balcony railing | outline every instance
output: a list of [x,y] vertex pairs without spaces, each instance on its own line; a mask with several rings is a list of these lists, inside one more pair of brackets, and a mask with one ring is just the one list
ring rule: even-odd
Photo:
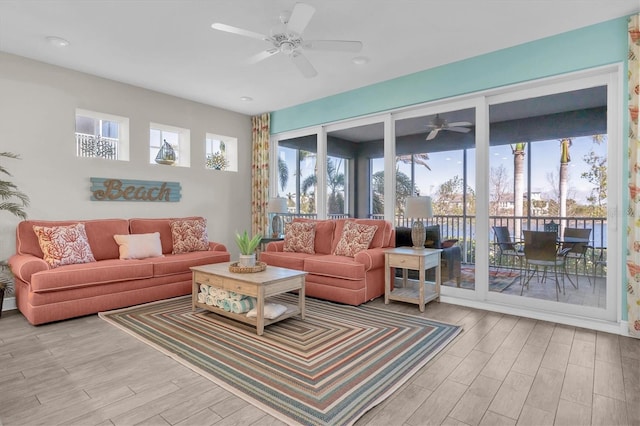
[[[494,234],[491,230],[493,226],[507,226],[511,235],[515,234],[516,228],[521,230],[544,230],[544,225],[553,222],[565,227],[576,228],[592,228],[590,245],[593,251],[587,258],[587,266],[579,266],[579,272],[584,273],[591,271],[593,259],[597,259],[605,249],[607,240],[607,218],[581,217],[536,217],[490,216],[489,221],[490,236],[488,241],[495,242]],[[462,252],[462,263],[476,263],[476,216],[442,215],[425,220],[426,225],[438,224],[441,228],[441,240],[457,239]],[[395,226],[411,227],[412,220],[398,214],[395,219]],[[316,218],[317,214],[284,214],[289,222],[295,217]],[[350,217],[347,215],[329,215],[332,219]],[[495,262],[493,250],[490,250],[489,255],[491,264]],[[384,215],[369,215],[374,219],[384,219]]]
[[104,137],[81,133],[76,133],[76,137],[77,157],[84,157],[101,158],[114,160],[118,160],[118,139]]

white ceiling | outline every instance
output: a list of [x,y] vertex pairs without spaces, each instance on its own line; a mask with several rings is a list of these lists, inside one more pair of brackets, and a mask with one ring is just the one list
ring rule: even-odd
[[[246,114],[254,114],[276,110],[496,50],[634,13],[640,12],[640,0],[304,0],[317,9],[303,35],[305,39],[329,39],[360,40],[365,44],[361,53],[305,52],[319,74],[315,78],[305,79],[284,55],[277,55],[251,66],[244,62],[247,58],[269,47],[267,42],[212,30],[210,24],[219,22],[265,34],[278,24],[279,12],[293,8],[293,0],[0,0],[0,50]],[[56,48],[46,41],[47,36],[63,37],[71,43],[65,48]],[[363,66],[352,63],[353,56],[367,56],[370,61]],[[243,96],[254,98],[250,103],[239,99]]]

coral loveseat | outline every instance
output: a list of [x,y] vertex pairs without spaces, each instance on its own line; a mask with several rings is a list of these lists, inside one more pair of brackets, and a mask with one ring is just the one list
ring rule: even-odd
[[[18,308],[31,324],[35,325],[187,294],[191,293],[192,277],[189,267],[200,265],[230,261],[230,255],[223,244],[204,241],[205,250],[174,254],[173,238],[171,223],[177,219],[104,219],[80,221],[47,221],[27,220],[19,223],[16,232],[16,254],[9,259],[9,264],[15,276],[15,294]],[[91,252],[96,261],[53,267],[43,259],[43,252],[33,226],[48,228],[73,225],[83,223]],[[115,242],[114,235],[142,234],[155,236],[159,233],[161,247],[156,247],[156,251],[161,251],[161,256],[136,259],[121,260],[120,246]],[[203,218],[192,218],[179,219],[202,221]]]
[[[384,294],[384,251],[395,244],[395,232],[391,223],[383,220],[363,219],[313,220],[296,218],[294,222],[310,222],[315,223],[314,253],[284,252],[285,241],[271,242],[266,246],[266,250],[260,254],[260,260],[270,265],[306,271],[305,294],[308,296],[353,305],[359,305]],[[335,255],[336,247],[341,238],[346,221],[354,221],[358,224],[378,226],[367,250],[360,251],[353,257]]]

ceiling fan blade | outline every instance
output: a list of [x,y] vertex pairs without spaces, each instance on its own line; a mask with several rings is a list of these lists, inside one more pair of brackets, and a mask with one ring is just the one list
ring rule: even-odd
[[335,40],[310,40],[303,43],[303,48],[311,50],[323,50],[334,51],[355,52],[359,52],[362,48],[363,44],[359,41]]
[[436,137],[440,130],[440,128],[435,128],[437,129],[432,130],[428,135],[426,139],[427,140],[431,140],[435,138]]
[[464,127],[446,127],[445,130],[447,130],[462,133],[466,133],[470,132],[471,129]]
[[317,75],[317,71],[305,56],[301,53],[296,51],[292,53],[290,57],[292,61],[303,75],[304,77],[309,78],[315,77]]
[[280,51],[276,48],[272,48],[261,52],[255,55],[254,55],[247,59],[247,63],[252,64],[253,64],[257,63],[274,55]]
[[214,29],[221,31],[235,34],[253,38],[266,41],[269,41],[270,39],[268,36],[243,29],[224,24],[220,23],[214,23],[210,26]]
[[304,3],[296,3],[287,24],[287,30],[296,34],[301,35],[304,30],[307,26],[315,12],[315,8],[311,6]]
[[452,123],[448,123],[448,126],[451,127],[457,127],[472,126],[472,123],[468,122],[454,122]]

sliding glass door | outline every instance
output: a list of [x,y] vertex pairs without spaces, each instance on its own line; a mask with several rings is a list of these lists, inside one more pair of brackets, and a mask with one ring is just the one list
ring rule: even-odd
[[[613,320],[617,273],[606,267],[608,261],[617,257],[615,241],[609,236],[610,217],[615,214],[619,199],[610,179],[618,179],[608,169],[620,167],[619,151],[620,139],[615,128],[611,99],[616,96],[616,87],[611,76],[603,75],[574,80],[488,98],[489,130],[489,207],[488,216],[491,234],[487,252],[489,256],[489,297],[516,305]],[[544,232],[553,233],[556,242],[546,250],[536,251]]]
[[[444,259],[456,250],[457,266],[443,275],[443,296],[465,299],[464,303],[495,304],[505,308],[614,320],[619,306],[621,232],[617,227],[617,216],[621,211],[621,172],[607,173],[622,168],[622,121],[618,110],[620,66],[604,68],[413,107],[369,117],[320,126],[275,137],[274,190],[288,199],[291,214],[324,217],[378,217],[392,221],[396,227],[411,227],[413,219],[404,214],[407,197],[414,195],[431,196],[434,216],[425,221],[438,229]],[[529,231],[555,232],[554,249],[563,255],[557,268],[526,268],[535,259],[522,240]]]

